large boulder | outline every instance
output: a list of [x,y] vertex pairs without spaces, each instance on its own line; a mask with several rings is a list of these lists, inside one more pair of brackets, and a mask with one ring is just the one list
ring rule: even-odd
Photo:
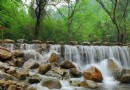
[[38,72],[41,74],[45,74],[47,72],[51,69],[51,64],[47,63],[49,64],[44,64],[39,66]]
[[119,68],[115,70],[114,69],[113,74],[114,78],[122,83],[130,83],[130,69],[120,68]]
[[111,72],[115,71],[114,70],[119,68],[119,67],[113,59],[109,59],[107,60],[108,62],[108,67]]
[[62,87],[60,81],[58,79],[50,78],[47,78],[43,79],[43,80],[41,85],[50,89],[60,89]]
[[86,80],[91,80],[97,82],[101,82],[103,79],[103,77],[100,71],[98,71],[100,70],[95,67],[93,66],[91,67],[87,70],[83,72],[83,75]]
[[76,68],[76,67],[73,63],[68,60],[67,60],[63,62],[62,62],[60,66],[63,68],[68,69],[72,68]]
[[57,54],[56,53],[52,53],[49,59],[48,60],[49,63],[59,62],[60,60],[60,56]]
[[34,60],[30,59],[23,64],[23,68],[28,69],[35,69],[39,67],[39,63],[38,63]]
[[0,47],[0,60],[7,59],[11,58],[12,56],[12,55],[11,51],[7,50],[6,48]]

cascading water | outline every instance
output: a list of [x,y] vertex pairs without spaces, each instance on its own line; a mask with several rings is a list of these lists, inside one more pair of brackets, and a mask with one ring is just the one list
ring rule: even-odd
[[[107,87],[112,84],[112,85],[116,83],[113,79],[110,72],[109,73],[108,64],[108,60],[106,59],[113,59],[116,64],[121,67],[121,66],[126,67],[128,68],[130,65],[130,48],[127,46],[88,46],[78,45],[74,46],[70,45],[50,45],[50,51],[48,52],[44,52],[40,54],[41,53],[36,52],[36,50],[40,48],[40,45],[30,44],[20,44],[20,48],[18,49],[25,51],[26,54],[30,53],[33,54],[34,58],[32,59],[37,60],[41,63],[42,61],[43,63],[47,61],[50,56],[53,52],[57,53],[57,52],[61,54],[64,59],[65,60],[69,60],[75,63],[80,70],[86,70],[88,67],[93,66],[97,67],[102,72],[104,79],[103,83],[108,85]],[[13,43],[8,46],[8,49],[13,50],[15,50]],[[63,82],[61,81],[63,85],[63,87],[65,87],[69,86],[68,82],[63,81]],[[108,88],[105,90],[112,90],[114,89]],[[70,89],[64,89],[67,90],[72,90],[72,86]],[[38,87],[40,87],[39,85]],[[112,87],[111,85],[110,87]]]
[[[130,66],[130,62],[129,58],[130,60],[129,54],[130,56],[130,50],[128,46],[121,46],[123,47],[117,46],[88,46],[76,45],[78,46],[65,45],[64,48],[64,60],[69,60],[73,61],[73,62],[78,64],[78,65],[82,71],[89,67],[90,66],[95,66],[102,72],[104,79],[104,83],[110,84],[111,82],[115,83],[108,68],[108,64],[107,59],[113,59],[114,61],[118,66],[119,67],[123,66],[124,67],[128,67]],[[61,49],[60,51],[61,46],[59,45],[52,45],[51,48],[51,50],[55,50],[60,53],[61,53]]]

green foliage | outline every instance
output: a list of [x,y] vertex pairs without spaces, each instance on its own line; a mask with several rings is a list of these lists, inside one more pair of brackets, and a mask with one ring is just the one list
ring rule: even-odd
[[[104,42],[106,41],[115,42],[116,40],[116,34],[117,34],[115,29],[116,29],[106,12],[102,8],[96,1],[97,0],[78,0],[80,1],[76,9],[76,12],[73,17],[73,22],[71,28],[71,36],[72,40],[75,40],[81,42],[86,41],[90,41],[92,42],[96,41],[100,41]],[[4,26],[6,29],[4,36],[4,38],[10,38],[15,40],[20,38],[24,38],[30,41],[34,38],[33,33],[35,25],[35,15],[33,6],[34,2],[34,0],[31,1],[33,1],[30,7],[25,7],[22,2],[21,0],[0,0],[0,25]],[[44,41],[51,40],[52,40],[58,43],[58,42],[63,41],[67,42],[68,38],[67,33],[67,28],[68,24],[67,20],[64,19],[58,11],[56,11],[51,13],[50,13],[43,19],[40,32],[40,39]],[[129,23],[130,25],[130,16],[128,16],[128,18],[126,20],[126,26],[128,31],[126,32],[130,33],[130,28]],[[67,7],[64,7],[60,8],[60,10],[65,17],[67,17]],[[130,40],[130,38],[128,35],[128,40]],[[107,7],[109,7],[109,4],[107,4]],[[105,1],[108,3],[108,0]],[[53,0],[55,1],[57,0]],[[28,9],[28,13],[27,11]]]

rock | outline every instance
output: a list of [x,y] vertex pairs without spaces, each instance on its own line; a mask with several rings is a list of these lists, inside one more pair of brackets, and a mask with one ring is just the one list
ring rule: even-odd
[[17,85],[10,85],[7,90],[17,90],[16,87],[17,89]]
[[15,79],[14,78],[12,75],[5,73],[1,71],[0,72],[0,79],[11,80]]
[[17,59],[16,57],[15,65],[18,67],[22,67],[25,61],[24,58],[18,57]]
[[50,78],[45,78],[42,82],[42,84],[41,85],[50,89],[60,89],[61,88],[61,84],[59,80],[58,79]]
[[101,73],[96,67],[93,66],[91,67],[87,70],[83,72],[83,75],[86,80],[91,80],[97,82],[101,82],[103,79],[103,77]]
[[53,52],[48,60],[49,63],[59,62],[60,58],[58,55],[59,54],[54,53]]
[[12,55],[11,51],[7,50],[6,48],[0,47],[0,60],[7,59],[11,58],[12,56]]
[[99,41],[91,43],[94,45],[100,45],[102,43]]
[[13,55],[16,57],[23,57],[24,56],[24,52],[23,52],[19,50],[15,50],[14,52],[13,50]]
[[38,71],[40,74],[44,74],[51,69],[51,64],[44,64],[40,66],[39,67]]
[[28,70],[22,69],[17,69],[15,75],[15,77],[19,79],[20,80],[25,80],[27,76],[28,78],[29,75]]
[[62,79],[62,77],[65,73],[65,70],[58,67],[54,67],[56,68],[53,68],[44,75],[48,76],[57,77],[57,78]]
[[43,42],[39,40],[32,40],[32,43],[37,44],[41,44]]
[[116,68],[117,70],[119,67],[112,59],[108,59],[108,67],[112,73]]
[[121,82],[122,83],[130,83],[130,69],[120,68],[117,69],[113,71],[113,75],[116,80]]
[[11,65],[7,71],[6,69],[6,73],[11,74],[9,75],[14,75],[15,71],[16,73],[16,68],[12,66]]
[[71,62],[67,60],[61,63],[63,64],[59,65],[63,68],[68,69],[72,68],[76,68],[74,64]]
[[0,69],[9,69],[10,68],[8,64],[6,63],[4,63],[0,61]]
[[5,39],[1,42],[6,43],[15,43],[15,41],[10,39]]
[[71,80],[69,81],[71,86],[78,86],[79,87],[81,83],[81,81],[79,80]]
[[32,87],[27,87],[26,90],[38,90],[36,88]]
[[62,76],[59,74],[53,71],[49,71],[44,75],[48,76],[55,77],[59,79],[62,79]]
[[25,43],[26,40],[24,39],[17,39],[17,43]]
[[83,42],[83,45],[90,45],[90,42]]
[[17,87],[16,90],[25,90],[21,87]]
[[41,48],[42,50],[46,50],[47,49],[47,45],[45,44],[41,44]]
[[110,42],[104,42],[103,44],[107,46],[110,46]]
[[77,45],[78,43],[78,41],[70,41],[70,44],[73,45]]
[[82,75],[81,71],[80,73],[76,68],[71,68],[70,71],[71,76],[74,77],[81,77]]
[[89,80],[84,80],[86,81],[82,81],[80,84],[81,87],[89,88],[94,89],[99,87],[98,84],[93,81]]
[[23,64],[23,68],[28,69],[35,69],[39,67],[39,64],[34,60],[30,59]]
[[39,83],[41,80],[41,79],[38,75],[34,75],[28,78],[28,82],[31,84]]
[[52,41],[48,41],[45,43],[50,44],[54,44],[56,42]]

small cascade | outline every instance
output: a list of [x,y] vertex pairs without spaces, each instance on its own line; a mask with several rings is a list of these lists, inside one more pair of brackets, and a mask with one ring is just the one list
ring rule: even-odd
[[[64,59],[67,60],[72,60],[72,61],[77,63],[82,66],[83,65],[87,65],[100,62],[103,60],[113,58],[115,59],[123,65],[121,66],[128,67],[130,66],[130,55],[129,57],[130,53],[130,48],[127,46],[121,46],[123,47],[117,46],[87,46],[77,45],[79,46],[64,45]],[[62,46],[58,45],[51,45],[51,50],[54,50],[58,52],[59,53],[61,53],[61,49],[60,47]]]
[[34,50],[39,49],[40,45],[41,44],[20,44],[20,50]]

